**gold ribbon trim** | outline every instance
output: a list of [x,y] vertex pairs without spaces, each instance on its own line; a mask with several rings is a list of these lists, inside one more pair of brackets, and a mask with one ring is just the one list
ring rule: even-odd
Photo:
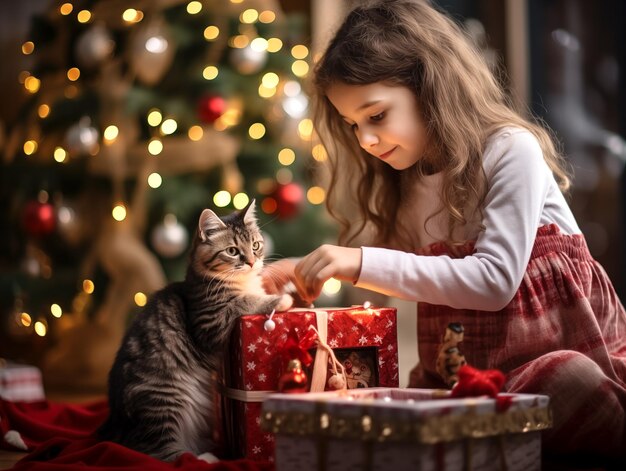
[[392,441],[397,442],[404,441],[431,444],[449,442],[469,438],[482,438],[507,434],[525,433],[540,431],[552,427],[552,416],[549,407],[532,407],[532,408],[512,410],[502,413],[477,414],[472,412],[460,415],[451,415],[430,417],[410,420],[377,420],[365,409],[360,417],[338,417],[317,408],[316,413],[284,412],[263,412],[261,425],[263,429],[272,433],[303,436],[324,436],[330,438],[349,439],[382,442]]

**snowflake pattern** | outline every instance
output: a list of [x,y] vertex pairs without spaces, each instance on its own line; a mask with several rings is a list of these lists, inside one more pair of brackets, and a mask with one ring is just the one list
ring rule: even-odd
[[362,335],[359,339],[358,341],[360,345],[366,345],[368,342],[368,338],[364,335]]
[[331,339],[328,343],[331,348],[337,348],[339,345],[338,341],[335,339]]
[[356,324],[352,326],[351,329],[351,330],[355,332],[358,331],[358,327]]
[[384,364],[385,364],[385,360],[381,357],[379,357],[379,362],[378,360],[379,366],[380,368],[381,366],[381,369]]
[[259,454],[261,451],[261,447],[257,446],[254,446],[252,450],[254,454]]
[[248,352],[250,353],[254,353],[256,351],[256,347],[257,348],[255,344],[249,344],[247,348]]
[[381,336],[377,335],[375,335],[374,338],[374,342],[379,344],[382,343],[382,339],[383,340]]
[[248,383],[245,385],[245,389],[249,391],[253,390],[253,385],[251,383]]
[[253,361],[249,361],[246,366],[248,372],[249,371],[254,371],[256,368],[256,363]]
[[258,375],[258,381],[261,382],[265,382],[267,380],[267,376],[263,373],[262,373]]
[[273,435],[269,434],[265,434],[264,437],[266,441],[266,442],[270,443],[274,442],[274,438]]

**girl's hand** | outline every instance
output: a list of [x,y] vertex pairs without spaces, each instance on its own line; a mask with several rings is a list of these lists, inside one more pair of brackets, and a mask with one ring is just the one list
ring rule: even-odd
[[324,283],[332,277],[345,281],[356,282],[360,273],[362,254],[360,248],[350,248],[325,244],[304,257],[295,267],[295,283],[301,297],[309,302],[315,299],[320,295]]
[[296,265],[300,259],[287,258],[265,265],[261,273],[263,287],[268,294],[282,294],[289,290],[289,284],[291,283],[295,284],[295,275],[294,270]]

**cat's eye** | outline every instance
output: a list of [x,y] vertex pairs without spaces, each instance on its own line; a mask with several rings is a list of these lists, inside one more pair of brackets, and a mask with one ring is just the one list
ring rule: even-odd
[[262,243],[259,241],[255,241],[254,243],[253,241],[252,248],[255,252],[256,251],[260,250],[262,247]]
[[239,255],[239,251],[237,247],[231,246],[232,247],[227,247],[225,250],[226,254],[233,257]]

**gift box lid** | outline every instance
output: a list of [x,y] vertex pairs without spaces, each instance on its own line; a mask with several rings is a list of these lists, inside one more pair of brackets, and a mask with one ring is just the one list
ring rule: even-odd
[[331,438],[373,441],[407,441],[431,444],[469,438],[480,438],[512,433],[525,433],[543,430],[551,427],[552,421],[548,396],[524,394],[501,394],[495,399],[486,397],[472,398],[451,398],[449,391],[421,389],[373,388],[369,389],[302,394],[273,394],[263,403],[262,428],[277,434],[323,436]]

